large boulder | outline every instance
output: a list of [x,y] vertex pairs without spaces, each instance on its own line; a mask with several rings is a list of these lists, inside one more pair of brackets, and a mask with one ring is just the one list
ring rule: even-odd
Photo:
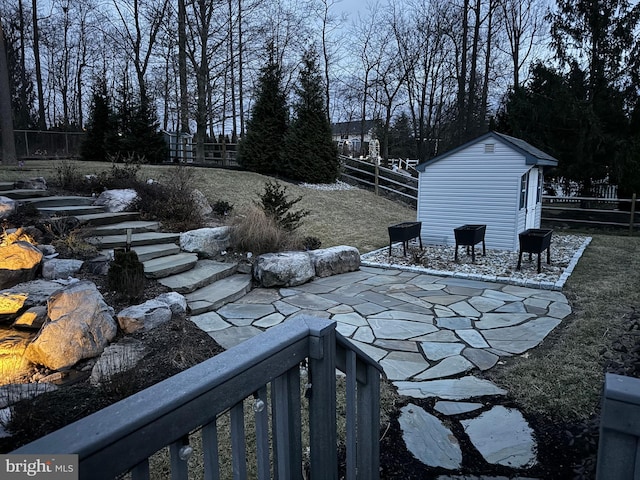
[[198,211],[200,215],[205,216],[211,214],[213,210],[208,200],[204,194],[198,189],[194,189],[192,192],[192,198],[194,205],[195,209]]
[[42,252],[28,242],[19,241],[5,246],[0,247],[0,289],[6,289],[20,283],[29,281],[34,279],[43,256]]
[[185,232],[180,235],[180,246],[182,250],[187,252],[196,253],[201,257],[208,258],[212,258],[228,248],[230,244],[230,227],[224,225],[223,227],[203,228]]
[[326,277],[358,270],[360,266],[360,255],[357,248],[348,246],[337,246],[329,248],[314,250],[309,252],[315,269],[315,275],[318,277]]
[[71,279],[51,281],[39,279],[28,282],[18,284],[6,290],[1,291],[0,295],[8,295],[10,294],[25,295],[26,299],[24,303],[25,308],[41,305],[46,305],[49,298],[53,293],[75,282],[80,281],[77,279]]
[[47,190],[47,184],[46,180],[42,177],[38,177],[25,180],[20,180],[14,183],[16,189],[42,190]]
[[7,217],[15,212],[17,208],[17,204],[15,200],[4,196],[0,196],[0,219]]
[[133,203],[137,196],[135,189],[114,189],[112,190],[107,190],[101,193],[99,197],[93,202],[93,205],[98,206],[104,206],[108,212],[122,212],[127,210]]
[[14,330],[9,330],[3,333],[2,343],[0,341],[0,364],[2,367],[0,370],[0,386],[11,382],[20,383],[33,374],[33,366],[25,356],[25,350],[27,349],[33,333],[29,332]]
[[117,333],[117,326],[113,316],[113,309],[106,304],[94,283],[87,281],[78,281],[53,294],[48,301],[48,320],[44,325],[38,335],[26,349],[25,357],[34,363],[56,370],[71,367],[80,360],[94,357],[100,354]]
[[267,288],[280,286],[289,287],[300,285],[306,283],[314,277],[315,272],[310,255],[306,252],[281,252],[277,253],[269,253],[258,256],[254,264],[253,271],[253,277],[260,285]]
[[117,314],[117,319],[121,329],[126,333],[131,333],[143,329],[150,330],[172,319],[173,315],[184,316],[186,313],[187,302],[185,297],[178,293],[174,292],[170,292],[159,296],[142,304],[128,307]]
[[43,263],[42,275],[44,279],[51,280],[70,277],[76,274],[80,270],[84,263],[82,260],[72,259],[63,259],[53,258],[51,259],[45,259]]
[[144,356],[145,352],[144,345],[138,340],[126,338],[118,343],[110,345],[105,349],[98,360],[93,367],[91,372],[90,381],[92,385],[98,385],[109,381],[110,378],[116,374],[124,372],[133,368]]

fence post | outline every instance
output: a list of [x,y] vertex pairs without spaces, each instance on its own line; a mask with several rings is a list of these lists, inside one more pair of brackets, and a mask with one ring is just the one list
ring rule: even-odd
[[375,185],[375,194],[379,196],[379,159],[375,158],[374,161],[374,165],[375,165],[374,169],[375,177],[374,181]]
[[633,193],[632,197],[632,201],[630,211],[629,235],[631,236],[633,235],[634,219],[635,212],[636,198],[636,193]]
[[605,379],[600,425],[600,433],[598,450],[596,480],[617,479],[635,479],[640,477],[639,453],[637,446],[640,435],[640,383],[639,379],[612,374],[606,374]]

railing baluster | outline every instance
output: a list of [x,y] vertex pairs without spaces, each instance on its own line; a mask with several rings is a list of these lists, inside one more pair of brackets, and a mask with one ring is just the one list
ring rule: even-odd
[[356,377],[356,355],[354,351],[350,350],[346,352],[346,448],[346,476],[347,480],[356,480],[356,462],[357,458],[356,445],[356,430],[357,426],[356,411],[356,390],[357,386]]
[[297,366],[273,380],[272,392],[272,412],[274,452],[275,458],[276,478],[286,480],[302,479],[301,431],[300,400],[300,382],[299,367]]
[[335,323],[330,328],[316,333],[315,337],[310,338],[311,347],[310,364],[310,369],[312,376],[312,391],[309,403],[310,444],[311,462],[311,475],[314,480],[334,480],[337,476],[336,404],[336,340]]
[[379,452],[380,398],[380,372],[374,365],[366,364],[366,383],[358,383],[358,407],[357,411],[358,419],[358,426],[357,433],[358,437],[357,470],[359,479],[368,480],[377,480],[379,476]]
[[202,432],[202,438],[204,462],[204,480],[219,480],[220,476],[219,471],[219,461],[218,444],[217,427],[216,418],[213,421],[203,427]]
[[188,445],[188,437],[173,442],[170,446],[171,480],[188,480],[188,457],[184,459],[181,456],[181,450]]
[[268,420],[267,397],[267,388],[265,387],[258,390],[254,405],[256,430],[256,446],[257,464],[258,480],[270,480],[270,469],[269,438]]
[[233,476],[234,480],[245,480],[247,477],[246,448],[245,439],[244,410],[242,401],[231,408],[231,436],[232,450]]
[[146,459],[131,469],[131,480],[149,480],[150,476],[148,459]]

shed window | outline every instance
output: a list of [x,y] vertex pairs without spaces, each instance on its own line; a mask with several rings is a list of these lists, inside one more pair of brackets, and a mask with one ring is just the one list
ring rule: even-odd
[[519,208],[521,209],[525,208],[526,204],[527,191],[528,179],[528,172],[521,176],[520,191],[520,197]]
[[543,184],[543,174],[542,169],[539,169],[538,178],[537,194],[536,203],[541,203],[542,198]]
[[491,143],[488,143],[484,145],[485,149],[485,153],[494,153],[495,151],[495,144]]

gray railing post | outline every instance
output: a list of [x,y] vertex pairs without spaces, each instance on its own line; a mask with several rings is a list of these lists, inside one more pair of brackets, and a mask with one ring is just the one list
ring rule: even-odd
[[321,329],[314,328],[314,319],[305,319],[309,325],[310,333],[310,355],[311,395],[309,401],[309,412],[311,477],[315,480],[331,480],[338,478],[336,450],[337,449],[336,416],[336,360],[336,339],[335,324],[324,324]]
[[375,480],[379,479],[379,440],[378,442],[380,419],[380,371],[374,365],[366,365],[366,372],[367,381],[358,385],[358,406],[357,413],[358,417],[357,444],[357,478]]
[[606,480],[610,479],[623,480],[640,479],[640,379],[611,374],[606,374],[601,415],[600,432],[597,466],[597,480]]

